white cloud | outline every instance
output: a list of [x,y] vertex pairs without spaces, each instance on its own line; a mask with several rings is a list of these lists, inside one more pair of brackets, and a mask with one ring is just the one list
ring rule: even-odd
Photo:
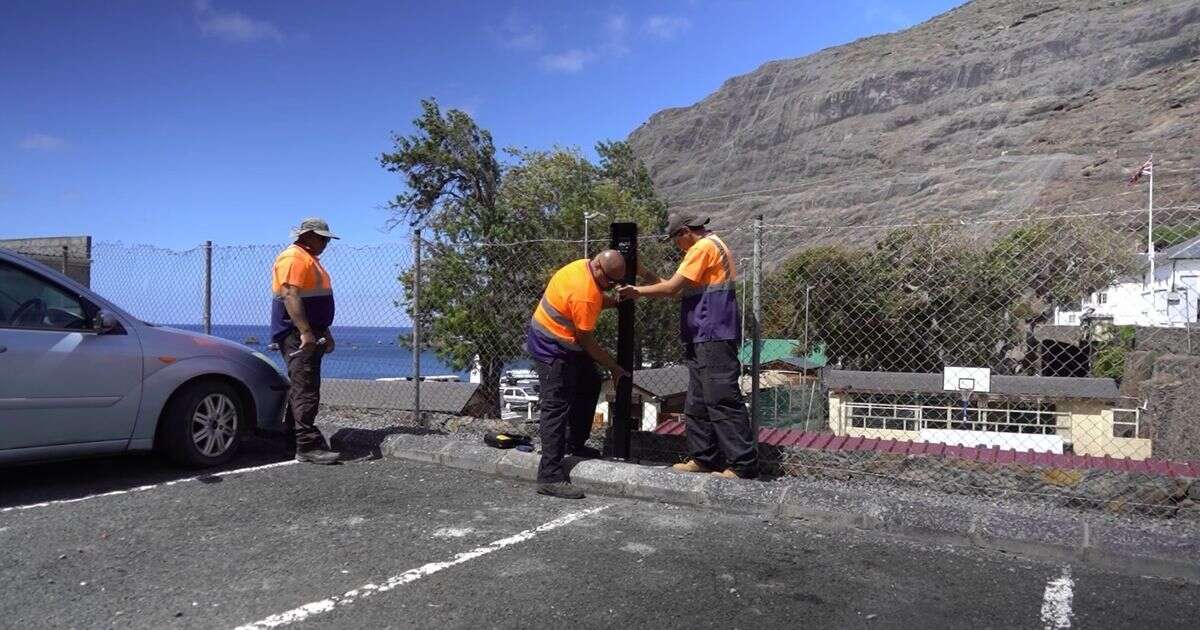
[[510,13],[500,25],[488,28],[489,32],[499,45],[505,48],[520,50],[539,50],[543,46],[544,40],[543,30],[541,26],[528,20],[516,13]]
[[687,18],[670,16],[656,15],[646,19],[642,27],[643,32],[655,37],[666,40],[673,39],[691,27],[691,21]]
[[20,148],[27,150],[45,152],[53,152],[68,148],[68,143],[62,138],[46,134],[35,133],[25,136],[19,143]]
[[574,49],[556,54],[543,55],[539,62],[542,68],[552,72],[573,73],[581,71],[586,65],[595,59],[595,54],[589,51]]
[[624,14],[615,14],[606,18],[604,24],[604,41],[601,48],[604,55],[612,57],[621,57],[629,53],[629,48],[626,41],[628,32],[628,20]]
[[280,29],[268,21],[251,18],[235,11],[221,11],[213,8],[210,0],[196,0],[194,7],[198,25],[203,35],[238,43],[246,43],[258,41],[282,41],[285,37]]

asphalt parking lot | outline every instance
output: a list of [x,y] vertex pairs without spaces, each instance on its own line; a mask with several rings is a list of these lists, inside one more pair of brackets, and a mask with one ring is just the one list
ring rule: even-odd
[[1119,627],[1192,628],[1200,614],[1200,586],[1174,580],[1120,574],[979,550],[893,541],[885,533],[814,529],[796,520],[771,520],[599,496],[572,502],[534,495],[532,486],[445,468],[383,459],[365,459],[329,468],[291,463],[281,451],[259,443],[225,471],[200,476],[168,467],[147,456],[0,470],[1,626],[17,628],[318,628],[614,627],[690,628],[861,627]]

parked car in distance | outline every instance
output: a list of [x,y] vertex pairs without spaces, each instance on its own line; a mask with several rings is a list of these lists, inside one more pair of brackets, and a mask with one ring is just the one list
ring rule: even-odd
[[519,386],[503,386],[501,389],[502,400],[504,411],[521,410],[527,409],[531,406],[536,410],[539,397],[535,390],[531,387]]
[[288,380],[268,357],[238,344],[218,338],[143,322],[60,272],[15,253],[0,248],[0,465],[111,454],[156,449],[181,465],[203,467],[225,463],[237,453],[240,438],[255,427],[278,428]]

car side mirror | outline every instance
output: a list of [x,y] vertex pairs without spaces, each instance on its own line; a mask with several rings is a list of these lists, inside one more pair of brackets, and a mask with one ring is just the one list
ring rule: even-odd
[[99,310],[93,318],[93,330],[102,334],[111,332],[115,330],[119,327],[119,323],[114,314],[106,310]]

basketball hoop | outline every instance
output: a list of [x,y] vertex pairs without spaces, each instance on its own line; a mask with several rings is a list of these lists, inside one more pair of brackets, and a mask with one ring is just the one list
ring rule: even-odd
[[962,423],[968,423],[968,409],[971,396],[976,393],[985,394],[990,393],[990,384],[991,372],[989,368],[960,367],[946,366],[943,370],[943,389],[946,393],[957,391],[961,397],[962,405]]

